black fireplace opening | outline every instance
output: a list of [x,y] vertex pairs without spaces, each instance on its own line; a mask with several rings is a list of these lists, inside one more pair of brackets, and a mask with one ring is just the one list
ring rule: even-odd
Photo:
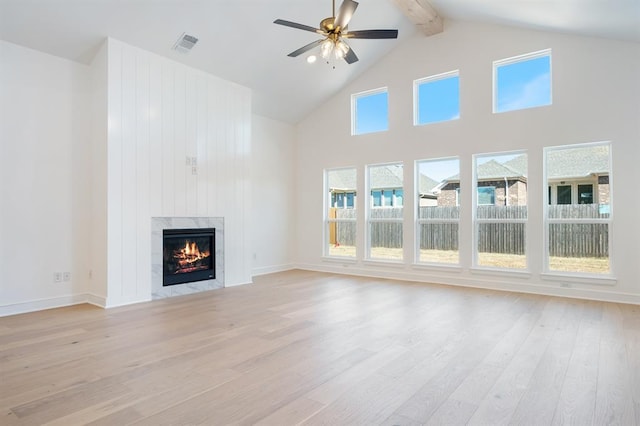
[[198,229],[163,229],[163,286],[167,286],[191,282],[215,279],[215,228],[202,228]]

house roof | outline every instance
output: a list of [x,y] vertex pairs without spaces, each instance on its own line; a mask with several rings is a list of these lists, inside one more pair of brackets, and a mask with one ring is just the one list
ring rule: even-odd
[[[609,168],[609,147],[604,145],[582,147],[550,151],[548,155],[547,170],[548,179],[573,179],[585,177],[596,174],[608,174]],[[527,156],[523,154],[503,163],[492,160],[479,165],[477,171],[479,180],[502,179],[507,178],[511,179],[522,178],[527,179]],[[456,182],[460,180],[460,174],[455,174],[442,182]]]
[[419,174],[419,195],[429,194],[433,194],[434,189],[441,183],[437,181],[424,174]]
[[328,175],[328,186],[330,190],[352,191],[356,191],[356,181],[357,177],[354,169],[339,169],[333,170]]
[[595,174],[608,174],[609,170],[609,147],[606,145],[591,146],[562,150],[553,150],[548,153],[547,170],[547,176],[551,179],[566,179],[586,177]]
[[[526,172],[515,170],[511,167],[507,166],[506,163],[502,164],[492,159],[477,166],[476,172],[479,180],[502,179],[507,178],[511,179],[526,178]],[[456,174],[444,180],[443,182],[454,182],[460,180],[460,174]]]

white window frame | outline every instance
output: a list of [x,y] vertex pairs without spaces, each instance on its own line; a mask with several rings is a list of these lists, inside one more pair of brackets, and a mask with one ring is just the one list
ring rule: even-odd
[[[403,258],[399,260],[379,258],[373,258],[371,255],[371,224],[376,223],[400,223],[404,233],[404,218],[371,218],[371,211],[383,208],[385,207],[373,207],[371,191],[371,172],[370,174],[371,168],[389,165],[401,165],[403,168],[403,183],[402,188],[404,192],[404,180],[405,176],[404,163],[401,161],[399,162],[369,164],[365,166],[365,192],[369,198],[365,204],[366,205],[365,214],[365,260],[375,262],[404,263],[404,251],[403,254]],[[403,251],[405,242],[403,237]],[[404,202],[402,207],[404,210]]]
[[[333,171],[346,170],[353,170],[356,174],[356,187],[357,185],[357,167],[342,167],[338,168],[324,169],[323,180],[323,252],[323,257],[354,260],[356,259],[358,250],[357,245],[357,217],[358,197],[354,195],[354,207],[347,210],[354,210],[357,216],[352,219],[348,218],[337,219],[339,218],[329,218],[328,214],[330,206],[329,185],[329,173]],[[354,243],[356,247],[356,253],[352,256],[341,256],[331,255],[329,252],[329,225],[332,223],[355,223],[356,234],[354,238]]]
[[386,86],[379,88],[365,91],[357,93],[351,95],[351,135],[356,136],[368,134],[373,133],[378,133],[388,131],[389,118],[387,115],[387,129],[373,132],[357,133],[357,100],[360,98],[366,97],[383,93],[387,93],[387,112],[388,110],[388,89]]
[[[612,240],[614,212],[613,189],[612,146],[611,141],[602,141],[598,142],[563,145],[558,146],[544,147],[543,152],[543,179],[544,184],[543,203],[543,231],[544,235],[543,240],[543,274],[549,276],[585,278],[592,280],[596,283],[599,279],[604,282],[614,278],[614,267],[613,244]],[[600,146],[608,146],[609,152],[608,164],[609,198],[609,218],[583,218],[579,219],[549,218],[549,193],[548,189],[547,162],[548,153],[553,151]],[[550,268],[550,255],[549,251],[550,233],[550,224],[607,224],[608,229],[609,273],[603,274],[584,272],[571,272],[552,270]],[[597,182],[594,186],[594,201],[599,201],[597,194]],[[572,203],[574,199],[574,189],[572,184]],[[577,184],[575,190],[577,192]]]
[[459,70],[454,70],[447,72],[414,80],[413,85],[413,95],[414,99],[413,112],[413,120],[414,126],[422,126],[449,121],[458,120],[460,117],[460,112],[458,109],[458,117],[446,120],[442,120],[425,123],[420,123],[419,120],[420,105],[419,100],[419,87],[424,84],[455,77],[460,77]]
[[[457,219],[430,219],[420,218],[420,164],[424,163],[453,160],[458,160],[458,174],[460,174],[460,168],[461,160],[457,155],[452,157],[447,157],[430,159],[416,160],[414,164],[414,187],[415,191],[414,212],[414,217],[415,245],[414,249],[415,263],[425,265],[451,266],[455,267],[460,265],[460,217],[462,217],[462,212]],[[421,228],[422,224],[457,224],[458,228],[458,263],[429,262],[424,262],[420,261]],[[455,190],[456,198],[456,207],[460,207],[459,200],[459,194],[461,185]]]
[[[553,74],[552,49],[547,49],[516,56],[499,60],[493,61],[493,76],[492,105],[492,112],[495,114],[499,114],[526,109],[548,106],[553,104]],[[498,73],[498,68],[502,66],[509,65],[543,57],[549,56],[550,89],[550,100],[549,104],[539,105],[523,108],[500,111],[497,110],[497,93],[498,87],[497,83]]]
[[[511,155],[518,155],[527,154],[527,163],[529,158],[527,150],[518,150],[516,151],[507,151],[490,153],[474,154],[472,162],[472,174],[473,178],[472,187],[472,219],[473,231],[472,254],[472,268],[479,270],[491,270],[515,273],[529,273],[530,269],[529,248],[529,237],[530,233],[529,226],[529,196],[527,195],[527,219],[480,219],[477,217],[478,199],[478,192],[477,161],[479,158],[496,156]],[[502,268],[484,265],[479,265],[478,261],[479,255],[478,249],[479,237],[479,229],[481,224],[495,224],[503,223],[512,224],[520,223],[524,224],[525,232],[525,254],[526,264],[524,269],[516,268]],[[505,196],[508,201],[508,183],[505,188]],[[527,184],[527,193],[529,189]]]

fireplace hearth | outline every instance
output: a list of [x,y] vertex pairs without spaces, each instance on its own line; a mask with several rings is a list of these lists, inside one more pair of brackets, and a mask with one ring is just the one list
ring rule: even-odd
[[216,279],[215,263],[215,228],[200,228],[196,229],[163,229],[163,286],[168,286],[199,281]]

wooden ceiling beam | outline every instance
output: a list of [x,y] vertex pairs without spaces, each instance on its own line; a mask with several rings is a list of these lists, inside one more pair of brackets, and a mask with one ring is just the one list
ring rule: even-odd
[[443,19],[431,5],[427,0],[392,0],[401,11],[427,36],[437,34],[443,31]]

